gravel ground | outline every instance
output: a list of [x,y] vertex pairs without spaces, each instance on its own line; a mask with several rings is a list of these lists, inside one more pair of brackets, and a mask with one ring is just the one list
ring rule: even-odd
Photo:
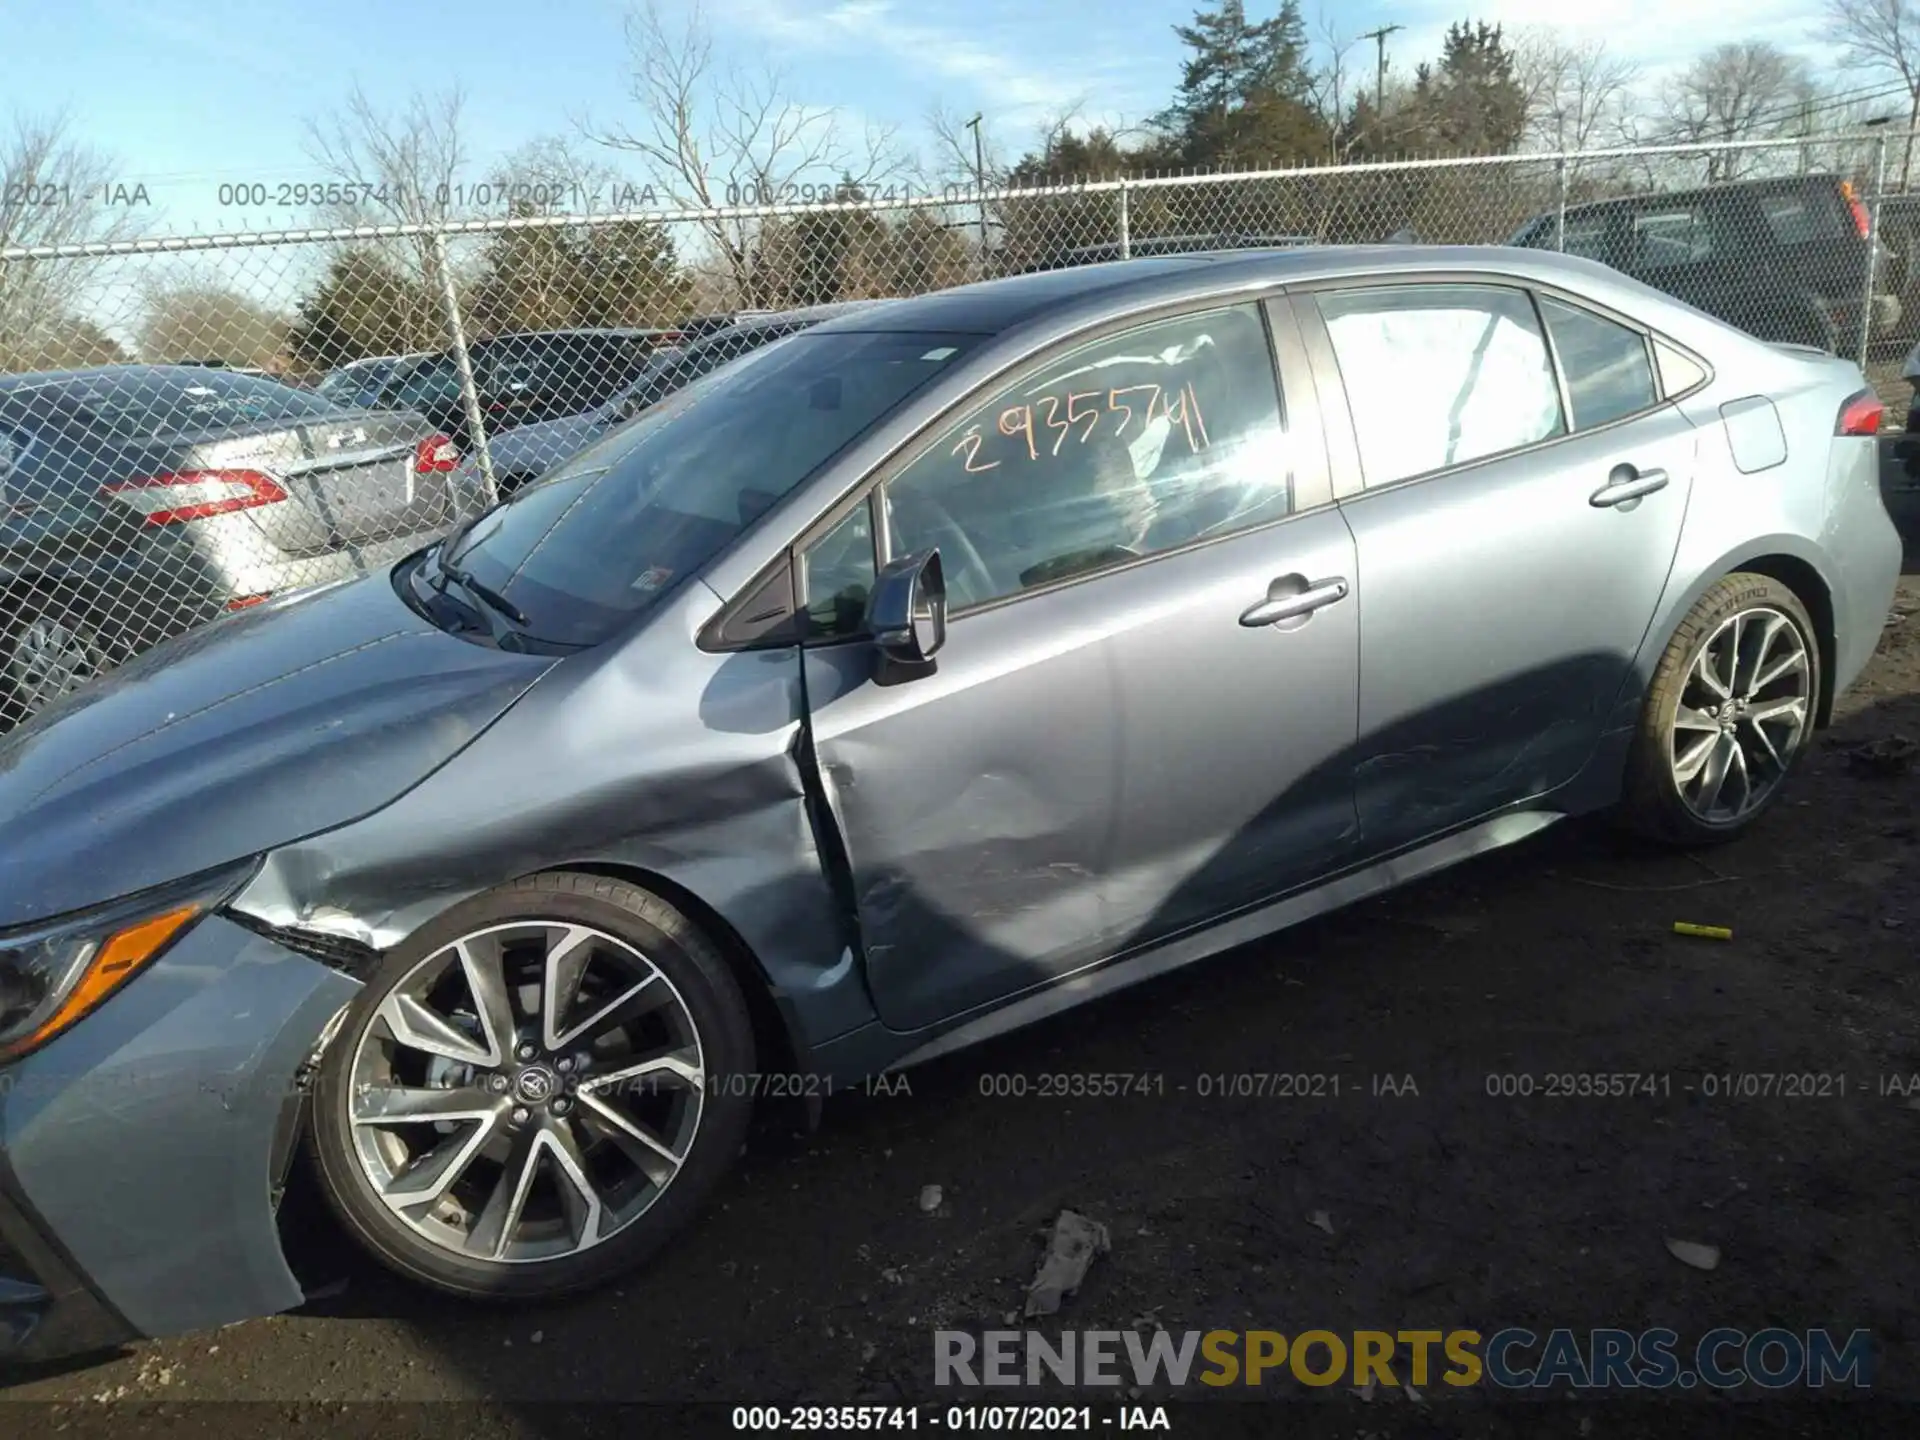
[[[1915,941],[1920,935],[1920,773],[1865,775],[1847,753],[1864,742],[1920,732],[1920,495],[1896,502],[1909,540],[1908,573],[1876,659],[1777,811],[1745,839],[1702,859],[1643,851],[1587,822],[909,1075],[903,1093],[836,1097],[811,1137],[767,1124],[717,1206],[660,1264],[621,1287],[561,1307],[476,1310],[435,1302],[356,1258],[312,1210],[296,1209],[302,1271],[333,1290],[301,1312],[9,1380],[4,1398],[58,1403],[29,1413],[61,1425],[156,1400],[932,1400],[932,1329],[1000,1327],[1020,1303],[1053,1216],[1068,1206],[1108,1225],[1113,1243],[1056,1321],[1075,1328],[1381,1328],[1669,1326],[1689,1337],[1718,1325],[1869,1328],[1880,1343],[1879,1393],[1920,1399],[1920,1099],[1881,1091],[1920,1080]],[[1544,1099],[1489,1096],[1488,1076],[1620,1071],[1665,1078],[1653,1097]],[[1203,1076],[1285,1073],[1340,1076],[1338,1096],[1219,1098]],[[1712,1096],[1710,1077],[1788,1072],[1845,1077],[1845,1096]],[[1144,1076],[1149,1091],[1104,1099],[1041,1096],[1046,1076]],[[1719,1247],[1711,1273],[1674,1259],[1668,1237]],[[1676,937],[1676,920],[1732,927],[1731,942]]]

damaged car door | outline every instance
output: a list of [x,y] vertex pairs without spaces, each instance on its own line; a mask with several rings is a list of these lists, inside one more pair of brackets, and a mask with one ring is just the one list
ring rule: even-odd
[[[1297,518],[1296,478],[1309,474],[1308,508],[1326,497],[1318,466],[1298,467],[1280,413],[1267,332],[1258,305],[1218,306],[1170,319],[1129,323],[1045,357],[946,425],[866,496],[824,521],[800,548],[801,585],[815,640],[806,653],[807,706],[820,776],[842,837],[874,1000],[887,1025],[915,1030],[1050,980],[1182,924],[1202,922],[1337,857],[1356,829],[1344,757],[1352,746],[1358,665],[1351,535],[1330,503]],[[939,652],[915,670],[890,665],[864,628],[875,567],[937,551],[948,619]]]
[[1375,853],[1424,838],[1558,786],[1580,771],[1615,718],[1613,711],[1661,598],[1679,541],[1698,449],[1695,427],[1663,394],[1654,338],[1640,327],[1564,297],[1510,283],[1421,282],[1331,286],[1294,301],[1327,410],[1328,435],[1346,434],[1345,475],[1335,475],[1367,585],[1361,632],[1360,746],[1354,776],[1364,847]]

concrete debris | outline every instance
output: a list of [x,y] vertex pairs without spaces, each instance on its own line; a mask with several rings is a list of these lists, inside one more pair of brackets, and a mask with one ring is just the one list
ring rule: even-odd
[[1669,1237],[1665,1243],[1669,1253],[1686,1265],[1705,1271],[1715,1270],[1720,1263],[1721,1253],[1718,1247]]
[[1024,1312],[1027,1317],[1057,1313],[1065,1296],[1076,1293],[1094,1259],[1110,1250],[1110,1232],[1106,1226],[1069,1210],[1062,1210],[1056,1219],[1045,1256],[1028,1290]]

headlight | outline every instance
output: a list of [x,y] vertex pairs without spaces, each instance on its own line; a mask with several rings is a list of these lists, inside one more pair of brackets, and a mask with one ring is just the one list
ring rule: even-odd
[[16,1060],[41,1047],[93,1011],[203,917],[229,897],[252,871],[252,864],[148,893],[26,930],[0,935],[0,1065]]

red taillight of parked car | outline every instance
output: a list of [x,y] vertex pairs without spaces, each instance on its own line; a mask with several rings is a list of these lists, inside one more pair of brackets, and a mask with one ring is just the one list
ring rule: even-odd
[[287,500],[289,495],[276,479],[257,470],[221,469],[162,473],[103,486],[103,492],[140,513],[147,525],[167,525],[197,520]]
[[1840,184],[1840,191],[1852,214],[1859,233],[1862,238],[1867,238],[1871,232],[1871,221],[1868,211],[1858,198],[1851,183],[1843,180]]
[[228,611],[238,611],[265,603],[272,597],[267,594],[237,596],[227,601],[224,608]]
[[1862,390],[1848,399],[1842,407],[1838,418],[1836,435],[1874,437],[1880,433],[1886,406],[1872,390]]
[[421,441],[416,448],[414,468],[417,474],[450,473],[456,469],[461,459],[461,453],[454,441],[442,434],[436,434]]

